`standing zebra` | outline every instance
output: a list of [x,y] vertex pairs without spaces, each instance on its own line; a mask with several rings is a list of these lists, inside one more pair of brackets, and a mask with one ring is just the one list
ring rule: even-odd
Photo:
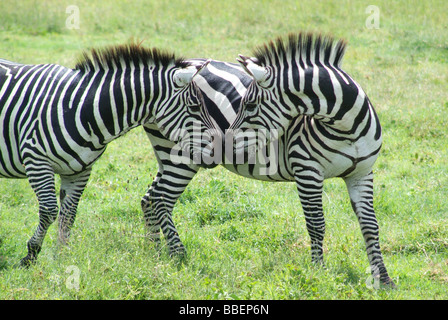
[[[199,131],[205,131],[205,125],[212,127],[211,121],[202,105],[202,98],[192,79],[207,62],[198,67],[171,54],[133,44],[91,51],[90,55],[86,53],[73,70],[55,64],[35,65],[24,65],[0,59],[0,176],[8,178],[27,178],[39,201],[39,225],[28,243],[28,255],[20,261],[24,267],[35,261],[41,249],[46,232],[58,215],[58,206],[55,191],[54,175],[59,174],[61,178],[59,222],[59,240],[66,243],[75,218],[78,202],[86,185],[94,163],[105,150],[108,143],[135,127],[150,122],[163,136],[179,141],[179,130],[191,131],[199,122]],[[188,145],[189,152],[196,155],[212,140],[197,141],[202,145]]]
[[[373,180],[372,167],[377,158],[382,144],[381,127],[377,116],[366,94],[354,80],[339,67],[345,50],[345,42],[310,34],[290,34],[287,39],[280,38],[256,49],[252,58],[240,56],[240,63],[253,80],[244,97],[237,118],[230,129],[275,129],[279,137],[277,167],[274,176],[265,178],[283,180],[295,180],[306,220],[307,229],[311,239],[311,255],[314,262],[323,262],[323,241],[325,230],[325,224],[322,206],[323,180],[334,176],[343,178],[348,189],[353,209],[357,216],[365,242],[372,273],[384,285],[394,285],[386,270],[380,249],[378,225],[373,206]],[[237,145],[236,152],[247,151],[249,143]],[[241,133],[236,132],[233,138],[230,131],[228,137],[236,139]]]

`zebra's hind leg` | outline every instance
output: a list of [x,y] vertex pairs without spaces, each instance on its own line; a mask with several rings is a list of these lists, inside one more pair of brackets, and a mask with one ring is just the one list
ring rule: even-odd
[[41,250],[43,241],[49,227],[56,219],[58,212],[58,205],[55,191],[54,174],[53,170],[48,166],[34,163],[31,170],[27,170],[28,179],[38,199],[39,207],[39,222],[36,230],[30,239],[27,244],[28,252],[27,256],[22,259],[20,263],[22,266],[27,267],[36,261],[38,255]]
[[295,177],[298,191],[306,222],[306,226],[311,240],[311,254],[312,262],[316,263],[323,264],[323,243],[325,232],[325,221],[323,213],[322,201],[323,179],[313,171],[302,171],[295,174]]
[[389,276],[383,261],[379,241],[379,229],[373,205],[373,174],[371,171],[369,174],[363,177],[354,177],[346,178],[345,182],[347,186],[353,209],[358,219],[363,237],[365,241],[367,253],[371,268],[371,272],[375,282],[379,280],[380,284],[387,287],[396,287],[393,281]]
[[156,178],[142,200],[142,208],[144,215],[144,220],[150,234],[150,240],[154,241],[156,244],[160,244],[160,230],[161,228],[167,242],[169,250],[171,256],[184,256],[186,251],[175,226],[172,219],[172,211],[176,202],[198,170],[185,165],[169,166],[165,164],[162,171],[161,169]]
[[68,176],[61,176],[60,201],[61,206],[58,220],[59,228],[58,241],[62,244],[66,245],[69,239],[71,229],[73,225],[76,216],[77,208],[80,199],[90,176],[91,168],[88,169],[76,175]]

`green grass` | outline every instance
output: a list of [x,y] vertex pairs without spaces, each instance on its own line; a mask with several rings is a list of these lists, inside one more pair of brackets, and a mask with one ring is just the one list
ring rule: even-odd
[[[54,225],[49,231],[37,264],[26,270],[13,267],[26,253],[26,242],[37,225],[37,201],[26,180],[0,180],[0,298],[5,299],[448,299],[448,141],[445,115],[448,111],[448,26],[446,1],[340,1],[336,2],[296,1],[116,1],[101,2],[79,1],[6,1],[0,2],[0,58],[27,63],[57,63],[73,67],[82,50],[91,47],[125,42],[132,38],[144,39],[146,45],[169,49],[186,57],[207,57],[234,62],[238,53],[249,54],[253,47],[279,35],[301,30],[323,32],[347,39],[349,44],[343,66],[363,87],[377,109],[384,131],[384,145],[375,167],[375,202],[385,263],[398,286],[397,290],[372,290],[367,287],[368,262],[359,228],[342,181],[336,179],[325,182],[324,206],[327,228],[324,251],[326,268],[315,267],[310,263],[309,241],[297,193],[293,183],[268,183],[242,178],[220,168],[201,171],[190,184],[174,209],[173,217],[188,251],[188,259],[182,264],[172,260],[164,250],[159,256],[145,238],[140,201],[157,170],[157,163],[148,140],[140,128],[113,142],[96,165],[81,202],[69,247],[59,247]],[[380,29],[367,29],[365,9],[370,3],[380,7]],[[80,10],[80,29],[68,30],[65,26],[67,5],[77,5]],[[79,272],[79,288],[73,287],[74,270]]]

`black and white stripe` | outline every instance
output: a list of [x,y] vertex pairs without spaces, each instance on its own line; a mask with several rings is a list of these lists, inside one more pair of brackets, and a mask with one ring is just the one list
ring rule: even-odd
[[[338,176],[344,178],[348,188],[353,208],[358,217],[365,240],[373,274],[380,277],[381,283],[393,285],[382,260],[378,242],[378,226],[373,208],[373,175],[371,169],[381,146],[381,128],[376,114],[362,89],[343,71],[336,67],[335,59],[329,69],[338,74],[337,78],[350,87],[333,83],[333,96],[328,88],[323,88],[322,83],[305,83],[316,79],[309,76],[303,80],[285,77],[287,85],[294,83],[300,89],[315,90],[320,93],[325,92],[326,96],[320,100],[313,99],[313,92],[307,91],[307,95],[292,97],[289,88],[285,89],[287,98],[281,95],[282,87],[268,87],[267,82],[274,86],[282,83],[272,67],[268,66],[273,77],[262,83],[253,80],[253,72],[262,71],[261,76],[266,76],[267,72],[254,65],[255,70],[244,70],[264,57],[243,60],[243,66],[214,60],[194,79],[202,93],[207,108],[221,135],[229,139],[231,148],[222,150],[223,156],[214,157],[215,162],[232,172],[245,177],[268,181],[296,181],[306,220],[307,227],[312,241],[312,260],[321,263],[323,259],[322,245],[325,229],[322,206],[322,191],[324,179]],[[153,183],[141,203],[152,239],[159,244],[161,228],[168,241],[170,252],[183,254],[185,250],[172,220],[171,213],[175,203],[200,168],[189,159],[181,164],[173,163],[170,153],[174,144],[163,137],[156,128],[146,125],[145,129],[153,145],[156,156],[159,161],[159,170]],[[256,161],[235,162],[236,154],[241,153],[236,146],[237,128],[272,128],[277,129],[278,137],[273,163]],[[323,114],[312,114],[313,102],[323,111],[322,105],[331,106],[331,118]],[[303,77],[308,72],[321,74],[314,70],[297,70],[293,72],[284,67],[286,74]],[[285,107],[297,113],[291,115],[285,113],[284,106],[293,100],[298,104]],[[310,59],[302,52],[303,61],[298,63],[305,67],[305,61]],[[284,104],[273,101],[264,101],[261,97],[281,100]],[[337,58],[337,52],[327,52],[328,57]],[[308,109],[301,109],[304,102],[308,103]],[[267,147],[256,145],[257,150]],[[265,112],[262,108],[275,108]],[[284,120],[285,128],[279,127]],[[272,119],[277,112],[280,117]],[[249,147],[247,143],[241,146]]]
[[[142,206],[146,224],[149,229],[150,238],[159,245],[160,241],[160,229],[163,232],[171,254],[184,254],[185,250],[172,220],[171,213],[177,200],[198,171],[200,167],[205,166],[204,156],[196,161],[187,155],[181,161],[173,156],[172,151],[176,144],[164,137],[156,126],[147,123],[144,128],[152,144],[159,165],[158,172],[150,188],[142,200]],[[240,107],[241,99],[252,79],[245,73],[239,65],[225,62],[212,60],[195,78],[194,82],[200,90],[207,110],[218,132],[215,136],[215,142],[221,143],[221,138],[234,120]],[[211,158],[210,167],[221,163],[221,155],[216,152],[217,161]],[[205,60],[201,59],[193,59],[188,61],[195,65],[202,65]]]
[[[87,183],[93,164],[105,150],[108,143],[135,127],[148,122],[166,137],[179,141],[179,130],[192,130],[194,126],[202,132],[213,125],[204,108],[200,93],[192,79],[205,64],[198,67],[173,55],[154,49],[147,49],[135,44],[131,44],[92,51],[84,56],[73,70],[55,64],[35,65],[24,65],[0,59],[0,177],[11,178],[27,178],[36,194],[39,202],[39,223],[36,231],[28,243],[28,255],[20,262],[26,266],[36,259],[49,226],[59,214],[59,240],[66,243],[75,218],[78,202]],[[60,199],[61,206],[59,211],[55,191],[54,174],[61,175]],[[199,145],[190,145],[188,152],[195,155],[211,141],[199,141]]]
[[[312,261],[323,262],[323,251],[322,247],[325,230],[325,224],[322,206],[322,191],[324,178],[341,177],[346,182],[353,208],[358,218],[365,241],[369,260],[373,275],[379,277],[382,284],[393,285],[384,265],[379,243],[379,233],[373,205],[373,180],[372,167],[376,160],[382,144],[381,127],[377,116],[367,96],[360,86],[345,72],[339,67],[346,46],[343,41],[336,42],[329,38],[300,33],[291,35],[286,39],[280,38],[254,50],[254,57],[240,56],[240,64],[253,79],[243,99],[237,118],[229,130],[263,129],[276,131],[279,137],[278,167],[273,178],[280,180],[292,180],[296,182],[306,221],[307,228],[311,239]],[[244,143],[236,146],[236,152],[247,151],[250,144]],[[233,138],[239,137],[237,132]]]

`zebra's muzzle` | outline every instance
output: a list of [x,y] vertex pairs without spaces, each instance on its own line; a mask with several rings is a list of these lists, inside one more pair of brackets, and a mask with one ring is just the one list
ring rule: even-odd
[[198,143],[194,143],[192,149],[193,150],[192,154],[194,163],[204,168],[212,168],[216,166],[221,163],[222,157],[222,153],[220,147],[222,143],[222,139],[220,134],[215,131],[210,131],[208,130],[202,134],[200,140],[198,140]]

